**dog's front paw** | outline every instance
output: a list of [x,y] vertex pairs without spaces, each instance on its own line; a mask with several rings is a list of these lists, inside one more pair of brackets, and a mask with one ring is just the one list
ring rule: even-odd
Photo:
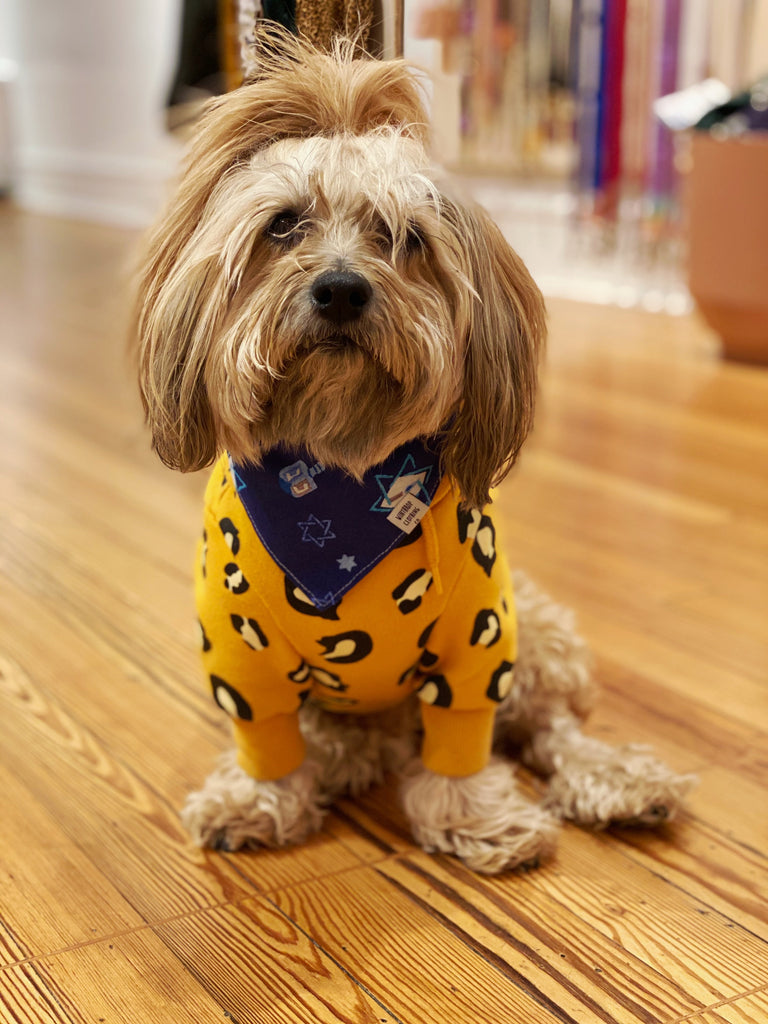
[[676,774],[645,748],[634,744],[613,748],[585,740],[585,749],[574,751],[570,757],[565,757],[551,779],[547,804],[564,817],[579,824],[600,828],[611,824],[653,826],[662,824],[673,819],[696,782],[695,776]]
[[274,847],[298,844],[320,829],[324,817],[323,800],[317,784],[318,767],[307,761],[285,778],[274,781],[260,781],[251,777],[237,764],[234,751],[222,756],[217,768],[207,779],[202,789],[189,795],[181,815],[182,822],[197,845],[232,851],[244,847]]
[[541,807],[526,800],[518,790],[512,764],[498,759],[480,772],[466,778],[450,778],[436,774],[422,767],[413,766],[406,774],[402,792],[403,803],[415,838],[426,851],[454,854],[473,870],[487,874],[495,874],[515,867],[536,865],[554,852],[558,829],[557,821]]

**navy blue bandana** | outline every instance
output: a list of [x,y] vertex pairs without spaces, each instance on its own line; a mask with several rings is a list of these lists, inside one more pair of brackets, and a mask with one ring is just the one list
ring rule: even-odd
[[440,460],[437,439],[413,440],[395,450],[384,462],[370,469],[360,484],[341,470],[325,468],[304,450],[277,448],[266,454],[260,467],[230,462],[236,490],[259,537],[268,553],[319,610],[333,606],[395,547],[412,539],[435,494],[440,480]]

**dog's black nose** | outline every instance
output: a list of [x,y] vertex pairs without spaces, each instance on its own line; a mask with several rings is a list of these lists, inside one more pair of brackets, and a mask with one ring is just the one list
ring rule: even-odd
[[324,318],[338,324],[344,323],[359,318],[372,297],[372,288],[368,281],[359,273],[348,271],[328,271],[317,278],[311,288],[311,296],[317,312]]

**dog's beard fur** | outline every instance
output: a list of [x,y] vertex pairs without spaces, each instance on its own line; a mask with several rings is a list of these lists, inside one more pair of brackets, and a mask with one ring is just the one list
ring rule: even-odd
[[[538,344],[544,333],[542,299],[524,267],[483,213],[448,198],[431,175],[417,91],[408,70],[397,62],[354,61],[349,53],[328,57],[294,43],[294,60],[274,61],[268,76],[215,103],[202,127],[182,185],[148,247],[137,321],[142,393],[159,455],[173,468],[194,469],[208,464],[223,447],[237,460],[256,461],[274,445],[306,446],[315,458],[359,476],[408,439],[444,430],[443,461],[468,503],[483,504],[490,485],[509,469],[532,422]],[[313,300],[313,284],[329,272],[361,275],[371,294],[358,316],[334,323]]]

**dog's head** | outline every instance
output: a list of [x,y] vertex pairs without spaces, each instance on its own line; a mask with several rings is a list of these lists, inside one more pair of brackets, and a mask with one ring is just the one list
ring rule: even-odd
[[171,467],[189,471],[208,465],[224,447],[239,461],[253,461],[276,444],[302,445],[326,465],[341,467],[358,477],[409,438],[443,432],[442,461],[468,504],[480,505],[514,461],[532,422],[539,343],[544,333],[543,301],[524,266],[482,210],[453,199],[434,177],[427,151],[426,117],[417,80],[401,61],[380,62],[355,55],[353,45],[340,43],[332,55],[321,54],[294,40],[263,49],[255,73],[240,89],[211,103],[194,139],[179,190],[151,236],[143,262],[137,320],[141,390],[157,453]]

